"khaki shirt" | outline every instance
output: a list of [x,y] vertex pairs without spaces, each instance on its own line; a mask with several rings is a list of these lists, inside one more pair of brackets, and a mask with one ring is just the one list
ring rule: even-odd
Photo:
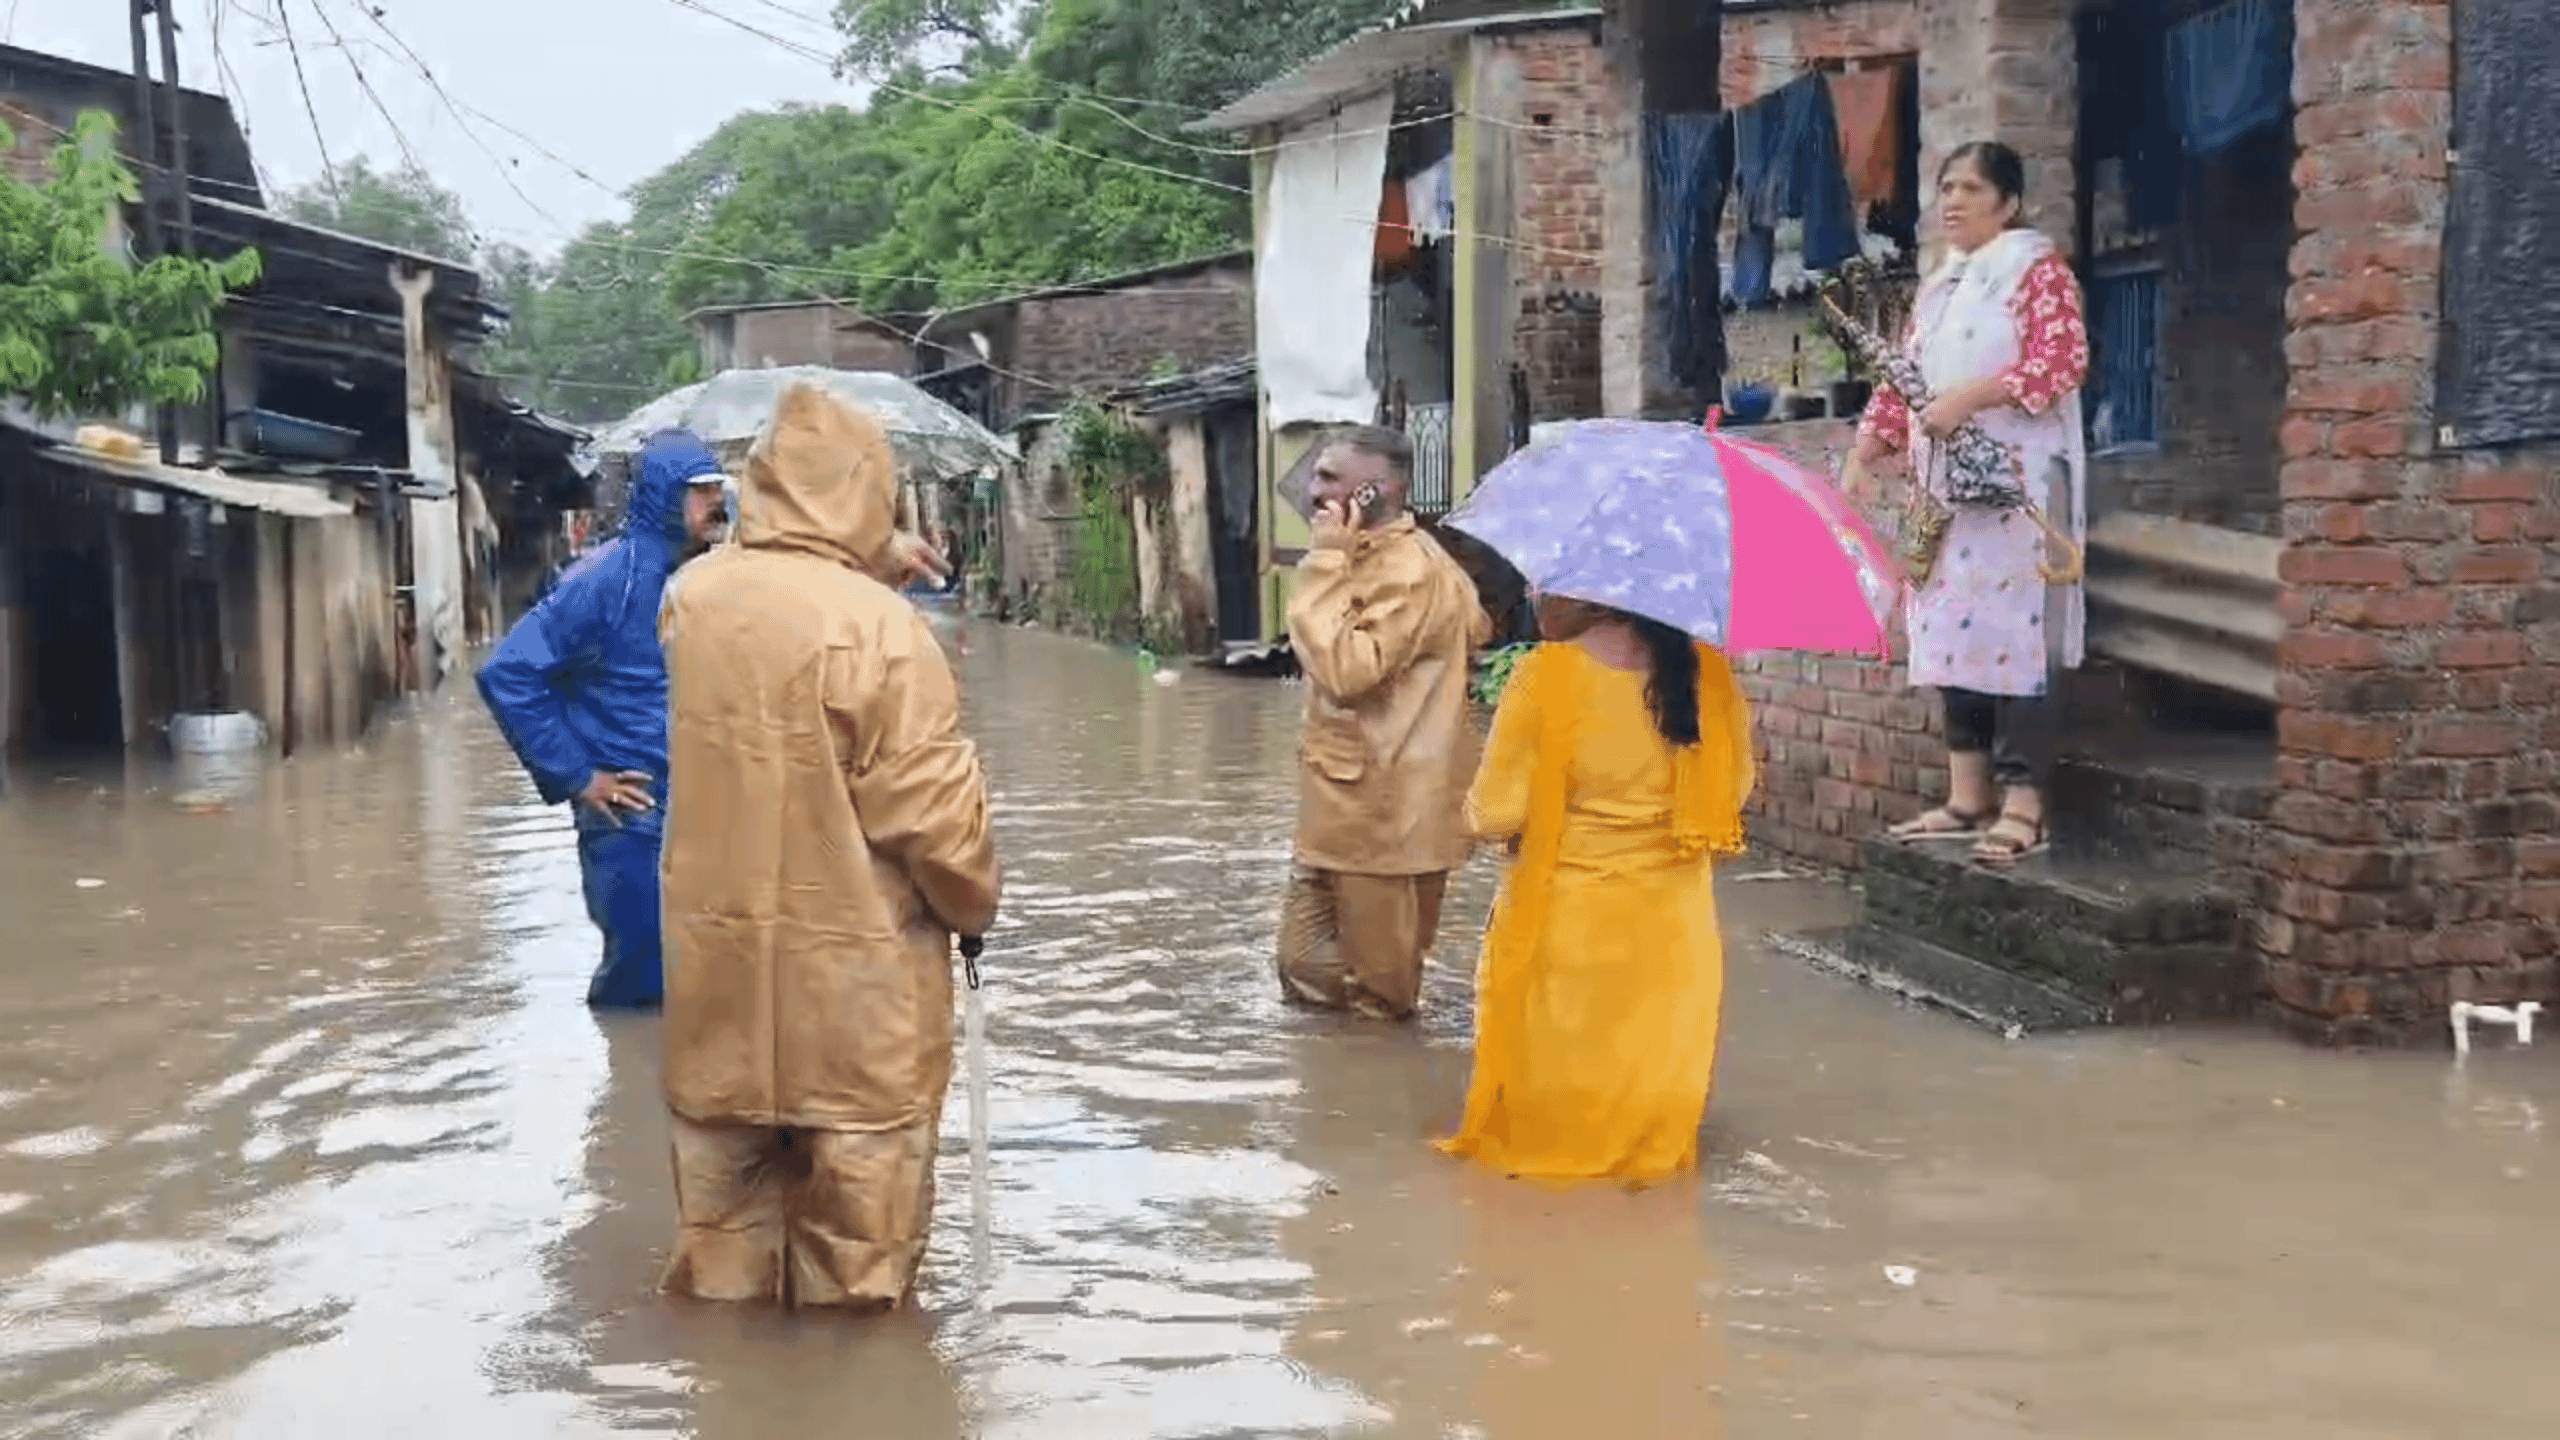
[[1300,747],[1300,809],[1295,856],[1305,866],[1341,873],[1392,876],[1444,873],[1465,863],[1471,844],[1461,811],[1480,751],[1469,709],[1472,652],[1490,638],[1491,625],[1464,570],[1408,516],[1334,546],[1313,548],[1302,561],[1288,619],[1295,654],[1307,678],[1308,697]]

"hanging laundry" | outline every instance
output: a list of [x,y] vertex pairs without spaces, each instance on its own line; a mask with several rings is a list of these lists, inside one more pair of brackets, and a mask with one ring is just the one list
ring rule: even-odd
[[1646,114],[1644,122],[1649,189],[1653,197],[1651,245],[1668,326],[1670,377],[1682,386],[1697,389],[1715,384],[1726,358],[1716,246],[1730,179],[1731,147],[1728,117],[1720,112],[1684,114]]
[[1859,225],[1843,161],[1837,121],[1823,76],[1807,74],[1735,113],[1735,152],[1743,240],[1737,247],[1735,294],[1743,304],[1759,303],[1769,297],[1768,277],[1756,259],[1774,251],[1774,228],[1781,219],[1804,221],[1803,263],[1810,272],[1825,272],[1860,254]]
[[1896,198],[1903,141],[1901,130],[1903,66],[1895,64],[1876,69],[1835,71],[1826,76],[1836,120],[1843,164],[1851,194],[1860,208],[1889,203]]
[[1375,231],[1374,260],[1381,269],[1391,272],[1400,270],[1410,261],[1416,236],[1410,218],[1407,189],[1403,181],[1391,179],[1384,182]]
[[1430,242],[1448,239],[1456,230],[1453,156],[1444,156],[1405,180],[1407,213],[1417,242]]
[[2167,67],[2179,137],[2188,155],[2201,157],[2218,153],[2253,131],[2284,119],[2290,106],[2291,65],[2290,0],[2234,0],[2170,28],[2166,38]]

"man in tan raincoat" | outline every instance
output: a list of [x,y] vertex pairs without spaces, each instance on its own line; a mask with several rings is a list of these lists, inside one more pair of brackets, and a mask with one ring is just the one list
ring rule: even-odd
[[997,908],[998,880],[983,776],[974,746],[960,734],[956,680],[922,616],[873,576],[905,568],[894,529],[894,463],[880,427],[815,387],[792,386],[750,455],[740,491],[737,543],[692,564],[670,586],[660,622],[670,679],[670,777],[664,864],[666,970],[664,1083],[671,1113],[679,1234],[661,1288],[702,1299],[808,1306],[896,1306],[910,1293],[930,1226],[939,1120],[952,1062],[952,936],[983,933]]
[[1471,846],[1461,810],[1479,753],[1468,710],[1471,653],[1492,634],[1471,580],[1407,512],[1413,451],[1403,434],[1363,425],[1329,436],[1308,490],[1315,507],[1311,548],[1300,565],[1288,626],[1309,691],[1300,748],[1300,811],[1292,881],[1284,903],[1278,969],[1285,996],[1301,1003],[1394,1020],[1410,1020],[1418,1007],[1424,961],[1436,935],[1447,873],[1464,863]]

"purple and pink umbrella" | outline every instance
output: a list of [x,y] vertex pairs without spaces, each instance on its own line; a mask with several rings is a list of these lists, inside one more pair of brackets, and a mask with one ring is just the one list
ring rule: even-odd
[[1899,571],[1867,525],[1834,486],[1773,450],[1714,429],[1676,422],[1601,420],[1580,423],[1553,440],[1516,454],[1492,471],[1445,523],[1501,553],[1541,593],[1581,599],[1670,624],[1731,656],[1774,649],[1882,654],[1889,620],[1903,588]]

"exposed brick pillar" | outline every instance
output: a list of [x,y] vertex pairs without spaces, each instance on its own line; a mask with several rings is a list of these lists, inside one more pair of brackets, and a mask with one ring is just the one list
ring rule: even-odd
[[2554,799],[2556,591],[2545,583],[2547,543],[2560,535],[2550,450],[2440,454],[2435,448],[2434,390],[2452,105],[2451,18],[2445,0],[2296,0],[2297,189],[2284,473],[2286,634],[2279,651],[2280,787],[2265,848],[2260,949],[2278,1015],[2297,1033],[2334,1041],[2436,1040],[2450,1000],[2560,999],[2552,954],[2560,897],[2560,810]]
[[[2078,72],[2072,0],[1920,0],[1921,179],[1924,196],[1934,196],[1935,177],[1944,156],[1960,144],[1979,139],[1999,140],[2019,151],[2029,171],[2025,220],[2067,250],[2076,244],[2076,152]],[[1934,257],[1935,203],[1931,197],[1924,206],[1924,260]]]
[[1602,404],[1607,415],[1667,418],[1698,413],[1698,397],[1670,379],[1668,344],[1651,250],[1652,202],[1643,149],[1644,113],[1692,113],[1717,109],[1716,77],[1720,71],[1722,0],[1604,0],[1602,85],[1611,92],[1598,164],[1604,198],[1601,286]]

